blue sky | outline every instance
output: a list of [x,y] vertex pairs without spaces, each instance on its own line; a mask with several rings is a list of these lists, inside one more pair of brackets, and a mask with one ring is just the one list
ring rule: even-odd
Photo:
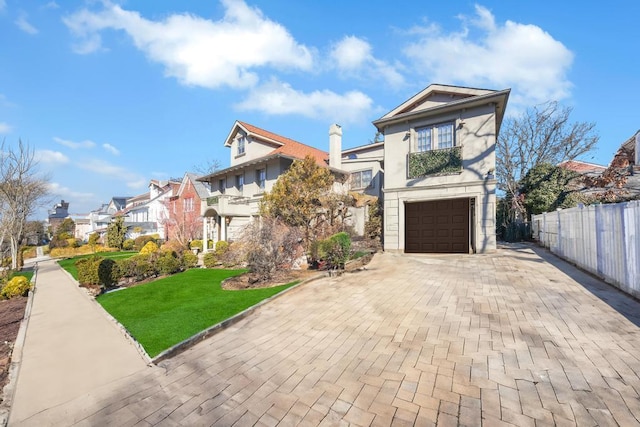
[[367,144],[376,134],[372,122],[433,82],[495,89],[512,88],[507,114],[514,114],[551,99],[573,108],[572,120],[594,122],[601,138],[598,149],[584,160],[607,165],[619,145],[640,129],[638,109],[640,94],[638,23],[640,1],[619,1],[607,3],[512,0],[473,2],[399,1],[336,2],[267,0],[169,1],[128,0],[123,2],[0,0],[0,138],[13,145],[20,139],[35,150],[41,172],[49,174],[53,198],[69,200],[71,213],[88,212],[113,197],[144,193],[149,180],[177,177],[215,158],[224,167],[229,164],[229,151],[222,145],[236,118],[327,151],[329,124],[342,124],[344,148]]

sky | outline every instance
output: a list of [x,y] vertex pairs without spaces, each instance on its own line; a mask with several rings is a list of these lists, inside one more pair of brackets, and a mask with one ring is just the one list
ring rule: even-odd
[[[339,123],[343,130],[343,149],[367,144],[375,138],[373,122],[432,83],[469,86],[495,90],[512,89],[506,115],[515,116],[536,105],[552,100],[572,109],[571,121],[594,122],[600,139],[597,149],[582,160],[607,165],[620,145],[640,129],[640,38],[638,22],[640,4],[637,0],[581,3],[540,0],[435,1],[199,0],[56,1],[0,0],[0,140],[13,147],[20,140],[34,151],[40,173],[48,177],[53,202],[61,199],[70,202],[70,213],[87,213],[116,196],[132,196],[146,192],[150,179],[179,178],[216,160],[223,168],[229,165],[230,153],[223,143],[237,119],[327,151],[329,125]],[[37,212],[44,220],[46,208]]]

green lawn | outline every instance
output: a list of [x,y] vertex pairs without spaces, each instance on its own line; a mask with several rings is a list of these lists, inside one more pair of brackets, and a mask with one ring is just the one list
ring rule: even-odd
[[87,258],[93,256],[99,256],[116,260],[118,259],[127,258],[137,254],[137,252],[128,251],[130,252],[101,252],[94,254],[82,255],[71,258],[58,261],[59,265],[73,276],[77,281],[77,269],[75,265],[76,261],[83,258]]
[[221,289],[220,283],[226,278],[240,274],[245,270],[191,269],[184,272],[152,282],[99,296],[97,300],[112,316],[118,320],[145,349],[151,357],[211,326],[220,322],[295,284],[293,283],[272,288],[229,291]]
[[9,279],[10,279],[16,276],[22,276],[26,277],[30,282],[35,272],[31,269],[25,269],[23,270],[11,273],[10,277],[9,275]]

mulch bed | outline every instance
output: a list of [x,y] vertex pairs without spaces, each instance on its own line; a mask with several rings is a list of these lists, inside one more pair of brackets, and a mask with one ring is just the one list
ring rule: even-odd
[[3,399],[2,390],[8,382],[8,372],[10,365],[11,355],[19,329],[21,321],[24,317],[25,309],[27,301],[27,297],[16,297],[9,300],[4,300],[0,301],[0,403]]

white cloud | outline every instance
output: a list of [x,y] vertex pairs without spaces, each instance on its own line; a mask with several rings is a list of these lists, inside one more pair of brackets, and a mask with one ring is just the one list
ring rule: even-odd
[[98,174],[107,176],[111,178],[125,183],[130,188],[140,188],[144,187],[148,184],[148,180],[136,173],[124,167],[112,164],[100,159],[90,159],[77,164],[82,169],[87,170]]
[[58,9],[60,6],[54,1],[50,1],[44,5],[43,8],[46,9]]
[[371,98],[359,91],[352,91],[342,94],[338,94],[329,90],[315,91],[308,93],[295,90],[288,84],[274,80],[253,90],[244,101],[236,105],[239,110],[246,111],[258,111],[268,114],[282,115],[289,114],[299,115],[311,118],[332,121],[338,121],[342,123],[352,123],[364,120],[371,111],[373,102]]
[[225,86],[237,88],[246,88],[257,84],[259,79],[256,69],[262,67],[310,70],[314,61],[310,49],[296,42],[289,32],[281,25],[264,17],[261,11],[248,5],[241,0],[221,0],[226,13],[220,21],[213,21],[189,14],[172,14],[160,22],[143,18],[138,12],[125,10],[119,6],[106,2],[103,10],[95,12],[84,9],[64,18],[64,23],[81,41],[73,49],[78,53],[91,53],[101,48],[101,32],[108,29],[121,30],[128,34],[137,48],[146,54],[148,58],[163,65],[167,76],[175,77],[183,84],[214,88]]
[[120,152],[117,148],[110,144],[106,143],[101,146],[106,150],[115,155],[119,155],[120,153]]
[[53,182],[49,182],[48,186],[51,193],[58,196],[63,196],[63,199],[72,200],[76,199],[85,200],[91,200],[96,196],[92,193],[86,193],[74,191],[64,186],[59,183]]
[[13,128],[12,127],[12,126],[5,122],[0,122],[0,134],[7,134],[11,132]]
[[78,142],[75,142],[70,140],[66,140],[58,137],[54,137],[53,140],[58,143],[69,148],[75,149],[82,148],[92,148],[96,146],[96,143],[90,140],[86,140]]
[[417,72],[422,71],[429,81],[440,83],[449,83],[500,89],[509,87],[513,89],[511,102],[517,104],[533,105],[549,100],[560,100],[568,97],[572,86],[566,75],[573,62],[573,53],[566,47],[538,26],[507,21],[503,24],[497,23],[489,10],[481,6],[476,6],[475,15],[471,17],[461,16],[462,26],[461,30],[447,33],[438,26],[433,24],[420,28],[414,28],[412,33],[420,36],[420,40],[409,45],[403,52],[411,59]]
[[29,34],[34,35],[38,33],[38,30],[33,25],[28,22],[27,18],[27,14],[24,12],[20,12],[17,19],[15,20],[15,24],[24,32]]
[[4,0],[0,0],[0,12],[3,12],[5,10],[6,6],[6,1]]
[[69,158],[62,153],[57,151],[49,150],[35,150],[35,157],[39,163],[54,164],[65,164],[69,162]]
[[404,79],[394,66],[375,58],[372,53],[372,47],[368,42],[360,38],[353,36],[346,36],[341,41],[334,45],[331,51],[330,56],[337,69],[341,72],[351,76],[358,75],[371,79],[381,78],[394,86],[398,86],[404,83]]

